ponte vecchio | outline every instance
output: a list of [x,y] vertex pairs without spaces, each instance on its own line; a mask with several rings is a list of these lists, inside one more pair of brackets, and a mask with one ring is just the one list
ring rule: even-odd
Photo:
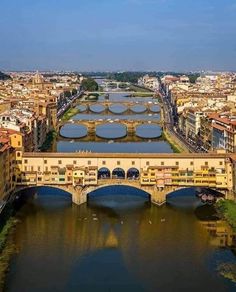
[[166,202],[166,198],[170,193],[179,189],[193,187],[206,188],[219,191],[227,198],[231,198],[231,193],[233,189],[233,166],[231,158],[229,154],[221,153],[215,153],[199,154],[195,153],[187,154],[150,154],[100,153],[79,152],[75,153],[23,153],[22,160],[17,181],[18,190],[23,189],[28,187],[47,186],[59,188],[71,193],[73,202],[77,204],[81,204],[87,201],[88,194],[96,189],[111,185],[125,185],[140,189],[146,192],[150,195],[151,202],[160,205]]

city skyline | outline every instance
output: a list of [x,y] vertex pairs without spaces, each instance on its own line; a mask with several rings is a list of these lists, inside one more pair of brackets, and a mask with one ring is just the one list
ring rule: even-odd
[[87,71],[151,71],[199,71],[203,70],[222,71],[236,71],[236,45],[235,34],[236,22],[234,18],[236,7],[236,2],[231,0],[223,1],[188,1],[162,0],[148,0],[96,1],[54,0],[49,3],[45,0],[35,3],[31,1],[10,1],[3,0],[0,15],[0,32],[2,45],[0,49],[0,70],[64,70]]

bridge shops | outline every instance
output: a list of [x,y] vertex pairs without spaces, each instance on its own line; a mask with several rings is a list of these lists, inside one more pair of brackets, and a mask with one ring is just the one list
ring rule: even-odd
[[39,186],[46,185],[59,185],[84,186],[99,185],[100,182],[106,180],[126,180],[138,182],[140,186],[154,186],[161,189],[171,186],[182,187],[189,187],[193,186],[200,187],[206,187],[219,190],[233,190],[232,163],[230,157],[226,154],[127,154],[77,153],[24,153],[22,159],[22,164],[21,171],[17,179],[17,185]]

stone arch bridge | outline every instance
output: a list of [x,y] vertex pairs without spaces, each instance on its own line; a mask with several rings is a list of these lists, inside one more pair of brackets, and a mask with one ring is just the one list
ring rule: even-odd
[[[96,138],[95,137],[97,136],[96,131],[97,127],[103,125],[108,125],[117,124],[124,125],[126,128],[126,132],[123,138],[127,136],[131,137],[133,136],[137,136],[136,132],[138,127],[142,125],[146,125],[148,126],[152,125],[157,126],[157,125],[162,127],[163,125],[163,121],[155,120],[150,121],[146,120],[129,120],[125,119],[113,120],[109,120],[105,121],[101,119],[102,120],[80,120],[61,122],[58,125],[58,130],[61,137],[65,139],[81,139],[76,137],[72,137],[68,138],[68,137],[62,135],[61,132],[62,127],[69,124],[74,125],[79,125],[83,126],[87,129],[87,133],[83,138],[87,136]],[[155,137],[158,138],[160,137]]]
[[[73,202],[77,204],[86,203],[88,194],[94,190],[107,186],[116,185],[124,185],[140,189],[148,193],[152,202],[159,205],[165,203],[167,194],[180,189],[194,187],[215,190],[223,194],[227,198],[232,198],[233,190],[233,166],[229,155],[213,153],[201,154],[194,153],[188,154],[146,154],[106,153],[23,153],[22,160],[19,171],[20,173],[17,178],[17,189],[30,187],[47,186],[59,188],[71,193]],[[110,174],[106,175],[102,174],[101,170],[107,169]]]
[[[161,108],[156,110],[155,111],[154,107],[159,106],[160,108],[160,104],[157,102],[151,102],[153,101],[145,102],[144,102],[122,101],[77,101],[77,104],[86,108],[80,113],[84,113],[105,114],[109,114],[120,115],[135,114],[135,115],[147,113],[152,114],[157,114],[161,112]],[[120,113],[116,113],[113,108],[115,106],[122,106],[124,110]],[[98,106],[102,109],[98,111],[93,108],[94,106]],[[137,107],[141,107],[141,109],[140,110],[134,109]]]

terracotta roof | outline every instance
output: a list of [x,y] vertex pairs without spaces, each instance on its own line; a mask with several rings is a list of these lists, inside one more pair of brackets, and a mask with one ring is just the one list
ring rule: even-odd
[[227,128],[224,127],[218,124],[214,123],[213,122],[212,127],[217,129],[221,131],[227,131]]

